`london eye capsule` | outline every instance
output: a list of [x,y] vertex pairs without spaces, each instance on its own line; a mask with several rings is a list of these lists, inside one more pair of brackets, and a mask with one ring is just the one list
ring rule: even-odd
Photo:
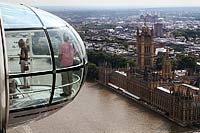
[[0,105],[1,112],[0,117],[0,126],[1,132],[6,132],[6,127],[18,125],[26,122],[43,118],[55,112],[70,102],[75,98],[84,82],[87,67],[87,58],[84,44],[77,32],[66,22],[58,17],[42,10],[24,5],[16,5],[0,3],[0,26],[1,30],[0,35]]

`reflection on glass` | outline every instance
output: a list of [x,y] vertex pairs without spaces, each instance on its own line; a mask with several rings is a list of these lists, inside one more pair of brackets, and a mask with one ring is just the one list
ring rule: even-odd
[[78,42],[78,41],[69,30],[70,29],[66,28],[64,29],[59,29],[49,30],[48,32],[50,36],[51,41],[53,46],[55,60],[57,68],[65,68],[73,65],[77,65],[82,63],[81,57],[82,55],[80,50],[80,46]]
[[54,95],[54,102],[67,99],[74,97],[77,93],[79,91],[82,78],[83,73],[83,69],[78,70],[80,71],[69,71],[58,73],[57,72],[56,79],[56,87]]
[[82,51],[82,54],[86,64],[87,62],[88,64],[88,60],[86,52],[85,46],[81,38],[78,33],[77,33],[73,27],[69,27],[71,28],[69,29],[76,37],[81,48],[80,50]]
[[28,107],[41,105],[48,104],[51,92],[52,80],[52,75],[41,75],[43,76],[39,76],[27,77],[27,81],[29,85],[29,87],[22,87],[23,85],[23,78],[25,77],[10,79],[9,80],[10,100],[10,110],[17,109],[26,108]]
[[[8,60],[9,72],[13,74],[28,72],[41,71],[46,70],[50,70],[52,69],[52,65],[50,56],[50,52],[47,39],[45,34],[44,31],[29,31],[23,32],[25,31],[20,31],[10,32],[6,31],[6,42],[7,46]],[[20,45],[22,44],[19,44],[19,40],[20,40],[25,43],[21,47]],[[28,67],[26,71],[22,71],[22,69],[25,69],[25,66]],[[25,62],[22,61],[25,60]]]
[[35,11],[38,15],[42,21],[45,26],[48,27],[59,27],[66,26],[66,22],[58,17],[47,12],[39,9],[34,9]]
[[42,25],[36,15],[31,10],[24,6],[20,5],[19,6],[8,4],[10,5],[6,4],[0,3],[1,12],[4,23],[4,27],[5,29],[14,28],[29,28],[38,27],[42,27]]

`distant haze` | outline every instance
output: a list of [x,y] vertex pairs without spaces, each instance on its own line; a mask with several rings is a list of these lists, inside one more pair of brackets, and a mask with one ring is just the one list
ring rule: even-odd
[[1,2],[21,3],[22,3],[34,6],[68,6],[85,7],[183,7],[200,6],[200,0],[1,0]]

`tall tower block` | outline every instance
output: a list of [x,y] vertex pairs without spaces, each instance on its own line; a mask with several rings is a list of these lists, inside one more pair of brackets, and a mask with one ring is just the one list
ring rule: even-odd
[[137,68],[142,70],[146,69],[150,69],[153,68],[154,56],[154,52],[153,35],[153,31],[154,33],[153,29],[151,30],[149,30],[147,26],[143,26],[141,32],[138,28],[137,31],[137,35],[136,52],[137,56],[136,61],[136,66],[139,67]]
[[162,70],[162,75],[163,79],[167,80],[168,79],[172,78],[172,69],[171,60],[170,60],[168,51],[167,50],[164,56]]

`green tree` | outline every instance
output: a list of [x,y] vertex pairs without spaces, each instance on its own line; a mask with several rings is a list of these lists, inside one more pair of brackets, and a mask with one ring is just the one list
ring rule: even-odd
[[189,69],[194,70],[196,65],[196,59],[194,57],[190,56],[186,56],[184,57],[179,61],[178,66],[179,69]]
[[98,78],[98,69],[97,65],[93,63],[89,63],[88,66],[87,79],[90,80],[94,80]]
[[163,56],[159,56],[156,61],[156,68],[157,70],[161,70],[162,68],[163,60]]
[[176,70],[178,67],[177,61],[175,60],[171,60],[172,67],[172,71]]

